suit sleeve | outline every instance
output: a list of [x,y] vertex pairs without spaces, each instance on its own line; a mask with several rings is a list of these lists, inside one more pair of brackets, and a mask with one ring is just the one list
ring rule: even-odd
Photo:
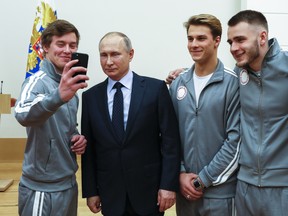
[[180,137],[179,132],[178,123],[172,102],[169,93],[168,89],[164,81],[163,83],[160,92],[158,100],[160,129],[161,133],[162,167],[162,173],[161,178],[160,189],[163,189],[173,191],[177,191],[179,186],[179,181],[180,159]]
[[84,92],[82,95],[82,108],[81,127],[81,131],[82,135],[84,135],[87,141],[87,146],[84,154],[81,155],[81,160],[82,182],[82,196],[83,198],[87,198],[98,195],[98,188],[96,172],[96,155],[95,153],[93,140],[92,131],[90,123],[89,112],[89,97]]

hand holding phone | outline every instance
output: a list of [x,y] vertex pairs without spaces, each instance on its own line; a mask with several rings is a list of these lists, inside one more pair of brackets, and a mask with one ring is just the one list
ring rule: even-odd
[[[72,55],[71,60],[78,59],[78,62],[73,65],[72,67],[75,67],[80,66],[86,68],[87,68],[88,64],[88,60],[89,58],[88,54],[84,53],[81,53],[76,52],[72,53]],[[76,76],[80,74],[82,75],[86,75],[86,72],[76,72],[73,76],[73,77]],[[81,81],[77,81],[80,82],[85,82],[85,80],[79,80]]]

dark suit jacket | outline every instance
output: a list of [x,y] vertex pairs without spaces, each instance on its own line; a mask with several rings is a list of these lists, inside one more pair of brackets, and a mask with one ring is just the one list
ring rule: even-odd
[[180,141],[177,120],[167,87],[164,81],[140,76],[133,72],[133,80],[131,98],[126,130],[124,140],[121,144],[117,141],[117,137],[113,130],[107,103],[107,87],[108,79],[101,83],[91,88],[82,94],[82,116],[81,125],[82,133],[88,141],[86,151],[82,158],[82,192],[84,198],[99,195],[102,203],[102,210],[104,215],[115,216],[122,215],[124,210],[127,196],[136,212],[140,214],[149,214],[157,211],[157,194],[159,189],[177,191],[180,166],[180,159],[179,155]]

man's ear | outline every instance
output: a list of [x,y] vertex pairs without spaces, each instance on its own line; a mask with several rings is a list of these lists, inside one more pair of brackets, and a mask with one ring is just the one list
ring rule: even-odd
[[48,48],[50,48],[46,46],[42,46],[42,48],[44,52],[44,53],[48,52]]
[[131,62],[134,56],[134,49],[131,49],[129,52],[129,56],[130,62]]
[[260,34],[260,44],[261,46],[265,45],[265,44],[268,39],[267,38],[268,36],[267,31],[262,31]]
[[219,36],[218,35],[215,39],[215,47],[217,48],[219,45],[221,41],[221,37]]

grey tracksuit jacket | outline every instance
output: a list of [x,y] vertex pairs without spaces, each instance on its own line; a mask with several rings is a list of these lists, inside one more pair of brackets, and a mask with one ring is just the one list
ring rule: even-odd
[[276,39],[270,39],[269,42],[270,47],[263,61],[260,73],[256,73],[248,68],[244,69],[237,68],[237,73],[239,73],[240,88],[241,114],[242,142],[241,146],[240,167],[238,178],[245,182],[256,186],[267,187],[288,186],[288,52],[281,51],[280,47]]
[[240,139],[240,121],[239,86],[238,79],[235,72],[224,67],[222,62],[218,60],[217,68],[199,96],[198,106],[196,106],[193,76],[194,70],[194,66],[180,75],[172,83],[170,87],[170,92],[176,113],[178,117],[180,130],[182,151],[182,164],[181,171],[198,174],[201,179],[207,188],[205,190],[204,197],[209,198],[227,198],[235,196],[236,177],[238,166]]
[[56,71],[54,67],[48,60],[44,59],[40,71],[31,76],[25,80],[22,86],[21,94],[16,103],[15,112],[15,116],[19,123],[26,127],[27,135],[28,136],[26,145],[22,170],[22,174],[20,182],[28,188],[35,190],[51,192],[63,190],[70,188],[76,184],[76,179],[75,174],[78,168],[76,156],[71,150],[71,137],[79,132],[76,129],[77,123],[76,119],[78,104],[78,96],[74,96],[69,102],[65,103],[61,100],[58,89],[61,77]]

